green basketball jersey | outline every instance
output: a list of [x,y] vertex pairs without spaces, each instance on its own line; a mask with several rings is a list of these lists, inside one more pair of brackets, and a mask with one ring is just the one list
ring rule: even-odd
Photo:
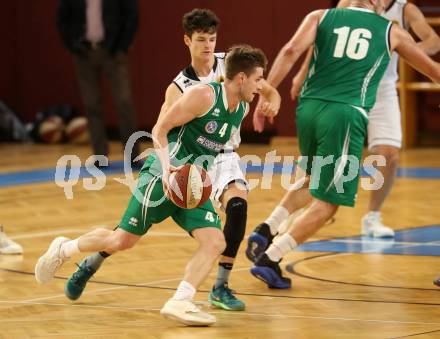
[[[229,112],[226,96],[226,91],[223,83],[208,83],[215,93],[215,102],[208,112],[184,125],[173,129],[168,133],[169,150],[171,165],[178,166],[188,163],[196,163],[206,169],[211,165],[215,157],[220,151],[224,149],[225,144],[230,140],[231,134],[236,132],[239,128],[244,117],[248,109],[248,103],[241,101],[234,112]],[[146,162],[145,167],[150,168],[150,171],[156,172],[160,171],[160,165],[156,154],[152,154]]]
[[309,67],[309,71],[301,93],[301,98],[310,98],[345,103],[355,106],[364,108],[368,110],[372,108],[375,102],[377,89],[380,81],[390,60],[389,34],[392,23],[372,11],[365,9],[351,7],[342,9],[330,9],[325,12],[318,28],[314,49],[313,57]]

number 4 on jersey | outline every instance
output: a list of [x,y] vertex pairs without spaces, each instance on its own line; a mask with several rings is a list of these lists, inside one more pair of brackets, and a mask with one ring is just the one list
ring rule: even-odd
[[334,53],[334,57],[339,58],[343,58],[345,53],[350,59],[359,60],[364,59],[368,53],[369,45],[369,41],[372,37],[372,33],[368,29],[360,28],[355,29],[350,32],[350,27],[344,26],[345,27],[336,28],[333,32],[338,35],[338,36]]
[[219,134],[222,138],[225,134],[228,126],[228,123],[224,123],[220,130],[219,129]]

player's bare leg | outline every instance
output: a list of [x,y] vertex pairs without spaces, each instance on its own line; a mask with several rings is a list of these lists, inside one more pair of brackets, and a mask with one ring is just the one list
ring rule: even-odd
[[223,234],[219,229],[213,228],[199,228],[192,232],[193,237],[198,241],[199,247],[194,255],[188,263],[186,267],[184,276],[173,297],[169,299],[161,310],[161,314],[165,317],[170,319],[175,320],[187,325],[210,325],[216,322],[215,317],[199,309],[192,301],[197,289],[207,277],[215,261],[224,250],[226,246]]
[[216,282],[208,298],[209,302],[215,306],[227,310],[240,311],[245,309],[245,304],[234,295],[228,284],[231,271],[241,243],[244,237],[246,229],[247,213],[247,190],[243,183],[235,182],[228,185],[228,187],[223,193],[220,199],[222,206],[225,206],[226,220],[223,230],[226,243],[226,248],[219,260],[219,264]]
[[399,149],[395,147],[386,145],[378,145],[371,150],[372,154],[383,156],[386,161],[386,166],[378,168],[384,177],[384,183],[380,189],[371,191],[369,206],[369,211],[362,219],[362,234],[365,235],[375,237],[394,237],[394,231],[389,227],[385,226],[382,222],[381,213],[380,211],[393,186],[398,168],[399,156]]
[[73,240],[63,237],[55,238],[51,244],[48,250],[38,261],[35,268],[35,276],[37,281],[41,283],[46,283],[53,279],[54,275],[61,267],[64,262],[70,259],[72,255],[79,253],[102,251],[107,251],[111,253],[131,248],[141,237],[128,232],[121,229],[117,229],[113,231],[101,228],[98,228],[79,237]]
[[267,283],[270,288],[278,288],[283,289],[291,287],[291,282],[289,278],[283,277],[279,265],[279,263],[285,254],[304,242],[315,233],[336,213],[338,206],[320,200],[314,199],[311,205],[295,220],[287,233],[275,239],[265,253],[258,257],[254,267],[251,269],[251,273],[259,279]]
[[310,179],[298,166],[297,178],[294,184],[289,189],[283,197],[279,204],[265,221],[257,226],[249,237],[246,251],[246,255],[251,262],[255,262],[256,258],[264,252],[272,242],[274,238],[279,232],[280,225],[297,211],[305,207],[312,201],[312,197],[309,192],[308,188]]

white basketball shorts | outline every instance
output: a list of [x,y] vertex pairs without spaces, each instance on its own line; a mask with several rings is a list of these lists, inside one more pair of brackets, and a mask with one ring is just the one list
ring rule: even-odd
[[[218,208],[222,206],[221,205],[220,198],[223,192],[231,182],[238,182],[242,184],[248,192],[248,185],[243,172],[240,167],[240,159],[239,155],[235,152],[227,152],[225,153],[221,153],[217,155],[212,166],[208,172],[209,175],[212,182],[212,190],[211,197],[214,203],[214,206]],[[224,209],[227,206],[223,206]]]
[[401,148],[402,142],[401,115],[398,95],[395,83],[391,82],[381,82],[378,89],[376,102],[374,107],[369,111],[368,138],[368,148],[371,149],[378,145],[387,145]]

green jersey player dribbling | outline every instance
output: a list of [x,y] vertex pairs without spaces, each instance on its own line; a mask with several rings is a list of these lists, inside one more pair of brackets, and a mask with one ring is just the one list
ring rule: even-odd
[[[245,309],[245,303],[237,297],[229,285],[229,280],[234,262],[245,233],[247,216],[247,205],[248,185],[244,174],[240,166],[240,157],[235,151],[240,142],[239,130],[231,136],[231,140],[221,153],[217,155],[209,171],[210,178],[212,182],[212,201],[214,206],[224,210],[223,231],[226,242],[226,247],[219,260],[216,280],[208,299],[211,304],[222,309],[236,311]],[[184,33],[184,43],[188,47],[191,63],[180,72],[168,86],[165,95],[165,100],[160,111],[166,111],[186,92],[196,85],[214,82],[220,82],[225,76],[225,53],[214,53],[217,39],[220,21],[214,12],[208,9],[202,9],[196,8],[184,14],[182,20],[182,26]],[[113,253],[102,251],[88,256],[81,261],[77,269],[65,283],[65,295],[72,300],[77,300],[83,292],[89,279],[94,275],[101,266]],[[276,112],[279,108],[280,97],[277,91],[264,82],[261,94],[270,103],[264,107],[267,115],[273,115],[270,111]]]
[[141,171],[137,192],[141,193],[141,200],[134,193],[125,214],[116,230],[96,229],[74,240],[61,237],[54,239],[46,253],[39,259],[35,268],[36,280],[41,283],[48,283],[64,263],[75,253],[84,252],[109,251],[112,253],[133,247],[143,234],[147,232],[152,223],[157,223],[170,216],[183,228],[189,232],[199,244],[199,248],[188,263],[184,277],[175,294],[160,311],[163,316],[190,325],[210,325],[216,321],[215,317],[199,309],[192,301],[197,289],[207,276],[213,264],[225,247],[225,240],[220,228],[220,221],[210,201],[195,209],[185,210],[172,205],[164,195],[164,190],[168,185],[169,172],[174,170],[173,166],[182,164],[183,159],[187,162],[194,162],[197,158],[218,153],[229,139],[233,127],[238,128],[248,104],[262,88],[263,72],[267,62],[262,51],[245,45],[232,48],[227,56],[225,83],[196,86],[184,95],[169,109],[161,113],[153,130],[153,138],[157,154],[149,158]]

